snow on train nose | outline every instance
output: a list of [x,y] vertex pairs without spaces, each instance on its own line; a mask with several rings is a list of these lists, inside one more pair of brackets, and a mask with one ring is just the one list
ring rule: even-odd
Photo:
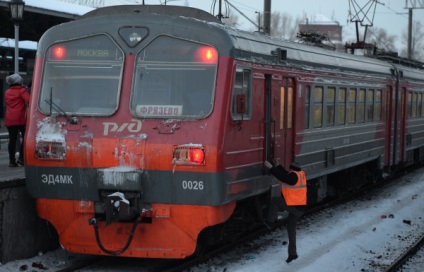
[[121,167],[120,166],[116,167],[99,169],[97,171],[97,184],[99,189],[112,190],[116,191],[119,190],[138,191],[142,192],[142,170],[134,168],[128,167]]

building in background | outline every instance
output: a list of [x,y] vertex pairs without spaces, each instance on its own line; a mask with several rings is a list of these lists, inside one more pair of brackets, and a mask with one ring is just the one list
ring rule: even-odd
[[334,44],[337,49],[343,48],[342,39],[342,27],[337,21],[333,21],[327,17],[321,14],[316,14],[307,18],[299,24],[299,33],[303,33],[311,35],[312,34],[318,34],[327,38],[329,43]]

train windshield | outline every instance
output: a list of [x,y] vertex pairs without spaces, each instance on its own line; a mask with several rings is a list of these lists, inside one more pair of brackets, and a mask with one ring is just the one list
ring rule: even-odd
[[39,105],[40,110],[46,114],[57,111],[70,114],[79,115],[101,115],[105,116],[113,114],[117,110],[120,86],[124,60],[124,54],[112,40],[109,36],[103,35],[98,35],[75,40],[52,45],[46,52],[44,73],[43,75]]
[[167,36],[159,36],[137,54],[135,75],[131,100],[131,110],[133,114],[140,117],[153,118],[203,118],[210,114],[212,110],[214,90],[217,62],[218,58],[216,49],[210,46],[183,40]]

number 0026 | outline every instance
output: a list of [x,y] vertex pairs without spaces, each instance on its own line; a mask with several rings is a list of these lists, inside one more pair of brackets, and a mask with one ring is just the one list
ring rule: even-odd
[[204,186],[203,181],[189,181],[183,180],[182,183],[182,188],[185,190],[203,190],[204,188]]

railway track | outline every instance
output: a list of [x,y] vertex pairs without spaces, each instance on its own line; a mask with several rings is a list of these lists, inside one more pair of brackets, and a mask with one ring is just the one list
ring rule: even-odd
[[424,232],[423,235],[414,243],[408,248],[407,248],[401,256],[394,262],[388,267],[383,271],[385,272],[389,272],[406,271],[408,270],[403,270],[407,268],[409,262],[413,262],[413,258],[418,251],[423,250],[424,250]]
[[[265,226],[261,226],[244,236],[230,243],[221,244],[209,249],[202,256],[192,256],[186,259],[180,260],[132,259],[116,257],[96,257],[81,261],[59,271],[61,272],[82,271],[104,271],[104,269],[114,267],[123,267],[123,265],[131,267],[137,267],[139,272],[174,272],[189,271],[190,268],[206,262],[210,259],[225,253],[239,247],[245,247],[242,251],[247,254],[252,250],[251,246],[243,246],[279,228],[284,228],[288,219],[284,217],[273,225],[271,230]],[[320,213],[327,209],[341,205],[351,200],[364,196],[364,192],[371,193],[381,185],[373,185],[356,192],[350,194],[341,199],[336,199],[312,208],[307,211],[303,217],[303,220],[311,220]]]

